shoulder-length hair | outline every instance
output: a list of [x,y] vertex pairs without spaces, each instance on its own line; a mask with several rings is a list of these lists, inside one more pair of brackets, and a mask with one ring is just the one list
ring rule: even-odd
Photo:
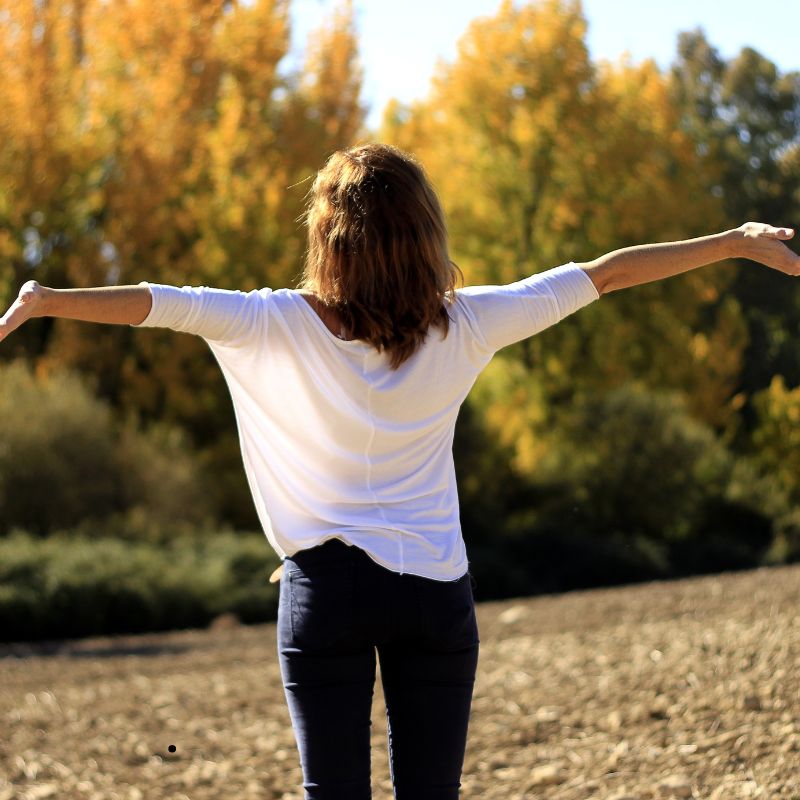
[[442,208],[421,164],[411,155],[389,144],[370,143],[334,152],[317,175],[307,197],[307,207],[299,219],[308,225],[308,249],[299,289],[312,291],[326,308],[335,310],[349,334],[387,352],[391,369],[396,369],[424,343],[430,324],[442,329],[446,337],[450,322],[444,299],[454,302],[456,273],[465,281],[460,268],[449,258],[446,225]]

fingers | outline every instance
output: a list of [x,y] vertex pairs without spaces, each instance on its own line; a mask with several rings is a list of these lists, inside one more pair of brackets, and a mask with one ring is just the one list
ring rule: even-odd
[[794,229],[786,227],[780,227],[762,223],[759,224],[754,232],[758,235],[766,236],[770,238],[785,239],[791,238],[794,234]]
[[776,226],[763,223],[749,222],[741,226],[740,229],[746,237],[755,238],[762,236],[784,240],[792,238],[795,232],[793,228]]
[[24,319],[20,319],[20,313],[21,303],[18,298],[9,308],[0,319],[0,342],[20,325]]

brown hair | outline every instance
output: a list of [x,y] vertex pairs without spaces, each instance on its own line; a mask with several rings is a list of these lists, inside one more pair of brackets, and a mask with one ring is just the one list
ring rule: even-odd
[[465,280],[458,266],[449,259],[445,218],[437,197],[420,163],[411,155],[389,144],[370,143],[334,152],[318,174],[307,196],[307,207],[299,219],[308,225],[308,249],[299,289],[313,291],[325,307],[335,310],[351,335],[389,353],[391,369],[397,368],[424,343],[430,324],[442,328],[446,337],[450,320],[443,299],[455,300],[456,271]]

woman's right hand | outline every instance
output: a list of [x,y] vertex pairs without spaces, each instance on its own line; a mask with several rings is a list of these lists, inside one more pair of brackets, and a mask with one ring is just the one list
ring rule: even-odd
[[44,315],[44,302],[47,295],[48,289],[42,286],[35,280],[29,280],[21,287],[17,298],[0,319],[0,341],[4,340],[9,334],[30,318]]

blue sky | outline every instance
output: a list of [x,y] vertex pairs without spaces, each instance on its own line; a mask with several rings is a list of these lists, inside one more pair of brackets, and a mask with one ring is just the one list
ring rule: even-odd
[[[724,0],[673,0],[651,3],[640,0],[582,0],[588,24],[587,42],[592,59],[616,60],[627,50],[635,62],[651,56],[664,69],[674,58],[678,32],[700,26],[723,57],[732,57],[746,44],[774,61],[782,72],[800,69],[800,50],[796,41],[800,24],[800,2]],[[385,103],[393,96],[405,102],[425,96],[438,57],[450,62],[456,57],[456,43],[474,17],[495,15],[501,0],[353,0],[365,75],[363,99],[370,107],[367,124],[376,129]],[[310,32],[317,28],[323,15],[329,15],[340,2],[336,0],[294,0],[291,4],[292,49],[282,66],[283,71],[299,64]]]

